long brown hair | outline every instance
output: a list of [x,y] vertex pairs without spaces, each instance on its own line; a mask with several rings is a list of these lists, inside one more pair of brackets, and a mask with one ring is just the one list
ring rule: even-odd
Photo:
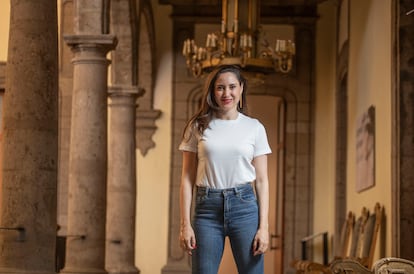
[[214,112],[219,110],[219,106],[215,99],[214,94],[215,84],[218,77],[223,73],[231,72],[236,76],[239,82],[243,87],[243,91],[241,96],[241,100],[242,104],[238,103],[237,110],[242,113],[246,115],[247,107],[246,97],[247,83],[246,78],[242,75],[241,70],[238,66],[232,65],[221,65],[215,69],[210,73],[206,79],[203,90],[203,95],[201,105],[198,110],[187,123],[184,130],[184,136],[187,140],[190,136],[195,133],[194,130],[195,128],[199,134],[202,135],[204,131],[208,126],[213,117]]

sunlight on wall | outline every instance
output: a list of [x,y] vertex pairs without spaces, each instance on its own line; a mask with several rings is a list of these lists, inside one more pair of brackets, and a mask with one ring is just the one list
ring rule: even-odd
[[8,38],[9,34],[9,30],[10,8],[10,2],[8,1],[1,1],[0,4],[0,61],[6,61],[7,59]]
[[[368,0],[364,1],[351,0],[350,9],[350,44],[348,90],[349,97],[348,132],[348,146],[347,199],[348,209],[359,214],[364,205],[371,211],[374,209],[375,202],[380,202],[384,207],[386,215],[391,215],[391,105],[391,40],[391,0],[381,1]],[[375,108],[376,117],[375,134],[375,186],[359,193],[355,191],[356,169],[356,136],[357,120],[372,104]],[[391,218],[387,218],[385,230],[387,242],[385,244],[385,256],[391,256]]]
[[143,157],[138,150],[137,157],[137,221],[136,254],[136,264],[142,273],[151,274],[159,274],[167,262],[168,244],[168,232],[170,169],[171,134],[172,70],[171,36],[172,30],[168,30],[172,25],[170,17],[171,7],[164,5],[159,5],[157,0],[152,0],[155,22],[157,53],[156,77],[154,96],[154,108],[162,111],[161,117],[155,122],[158,128],[153,137],[156,147],[149,150],[147,155]]
[[[347,210],[353,211],[359,217],[363,205],[372,211],[376,202],[380,202],[385,208],[385,215],[391,216],[391,95],[391,0],[378,1],[372,0],[361,1],[349,0],[350,6],[350,15],[348,83],[348,107],[347,144],[348,148],[347,163]],[[334,33],[335,19],[328,16],[335,13],[336,5],[330,2],[325,2],[319,6],[318,12],[321,16],[317,27],[324,40],[317,36],[317,47],[316,60],[317,64],[316,83],[315,122],[315,139],[314,214],[314,233],[327,230],[332,233],[334,229],[334,218],[335,194],[334,184],[335,180],[335,106],[336,74],[334,65],[336,53],[331,51],[336,49],[336,37],[331,37],[329,41],[326,33]],[[356,135],[357,119],[372,105],[376,108],[375,149],[375,186],[361,192],[356,192]],[[374,260],[382,256],[391,256],[391,218],[387,218],[384,230],[386,234],[386,242],[378,242]],[[384,249],[386,254],[379,254],[380,245]],[[341,45],[344,39],[340,39]]]
[[[169,69],[157,70],[158,79],[155,90],[155,101],[154,108],[162,111],[162,115],[156,122],[158,129],[153,137],[156,147],[149,150],[144,158],[138,150],[137,157],[137,210],[136,263],[141,273],[158,274],[162,268],[166,265],[167,261],[168,222],[169,208],[169,176],[171,136],[170,124],[171,116],[171,100],[170,86],[171,80],[166,81],[171,77],[171,56],[166,56],[159,65]],[[159,100],[160,96],[164,99]]]
[[[328,204],[335,205],[335,143],[335,79],[336,75],[335,64],[335,31],[336,25],[331,23],[336,21],[335,17],[337,6],[333,3],[328,1],[318,6],[318,14],[320,14],[320,19],[317,24],[316,45],[316,92],[315,115],[315,147],[320,149],[315,149],[314,201],[313,226],[314,233],[328,231],[329,238],[334,234],[335,217],[334,206],[325,206]],[[322,237],[318,237],[313,243],[315,246],[315,260],[322,261]]]

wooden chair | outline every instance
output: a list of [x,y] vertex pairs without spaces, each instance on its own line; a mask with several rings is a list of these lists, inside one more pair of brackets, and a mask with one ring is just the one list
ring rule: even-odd
[[349,211],[346,219],[342,226],[341,231],[339,242],[335,248],[334,257],[334,259],[339,258],[343,258],[347,256],[348,254],[349,245],[355,223],[355,216],[353,212]]
[[[346,266],[353,264],[348,261],[355,261],[356,268],[360,265],[366,268],[367,272],[371,270],[372,264],[378,234],[382,220],[383,210],[378,202],[375,206],[373,214],[369,214],[369,212],[364,206],[361,211],[361,214],[355,223],[352,232],[350,248],[348,254],[341,254],[341,256],[335,256],[336,266],[342,261],[347,260]],[[301,262],[294,265],[296,269],[296,273],[310,273],[314,274],[319,273],[332,273],[332,264],[325,265],[309,261],[307,262]],[[346,251],[345,247],[342,251]]]
[[349,258],[351,259],[358,260],[361,264],[371,270],[376,245],[383,216],[383,210],[382,206],[377,202],[374,208],[374,212],[368,216],[368,213],[361,218],[367,218],[363,222],[363,224],[360,228],[358,239],[356,245],[356,249],[351,251]]
[[373,274],[374,272],[364,266],[359,262],[355,260],[349,259],[340,259],[333,261],[330,267],[330,268],[333,274]]
[[[296,270],[296,273],[310,273],[311,269],[315,272],[330,273],[329,264],[326,257],[324,260],[324,264],[320,264],[315,262],[308,261],[305,255],[303,255],[307,253],[303,251],[307,249],[306,243],[310,240],[312,240],[316,237],[322,235],[326,238],[327,233],[319,233],[306,237],[302,239],[302,259],[293,261],[291,264]],[[350,211],[347,216],[342,226],[341,231],[340,238],[336,247],[335,246],[334,258],[343,257],[347,255],[349,244],[350,239],[354,225],[355,221],[355,217],[354,213]],[[327,248],[324,243],[324,254],[327,254]]]
[[377,274],[393,274],[391,273],[400,274],[406,274],[410,273],[410,274],[414,273],[414,262],[412,261],[400,258],[388,257],[390,258],[383,258],[375,262],[374,267],[374,273]]
[[[350,242],[350,248],[348,244],[342,248],[345,253],[338,255],[334,256],[334,261],[337,261],[351,257],[356,257],[360,248],[361,244],[360,243],[366,222],[367,222],[369,216],[369,212],[366,207],[362,207],[361,214],[354,223],[348,238],[347,242],[351,241]],[[307,274],[315,274],[324,273],[328,274],[332,273],[331,267],[331,263],[327,265],[323,265],[313,262],[309,262],[308,264],[304,264],[302,273]]]
[[360,252],[361,246],[361,241],[363,236],[364,228],[369,216],[369,212],[367,208],[363,207],[360,215],[355,223],[353,230],[349,252],[347,255],[341,258],[356,258]]

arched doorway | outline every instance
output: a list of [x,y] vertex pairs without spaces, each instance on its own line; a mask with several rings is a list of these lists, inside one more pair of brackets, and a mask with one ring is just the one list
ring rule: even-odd
[[[284,164],[284,151],[283,147],[285,132],[285,106],[284,101],[280,97],[268,95],[252,95],[247,97],[248,107],[248,114],[252,117],[259,119],[266,129],[268,140],[272,150],[272,154],[268,155],[269,194],[269,223],[270,243],[269,248],[265,255],[265,273],[279,274],[282,273],[283,252],[282,248],[283,244],[283,220],[284,180],[283,168]],[[222,263],[218,274],[237,273],[237,269],[234,262],[228,240],[227,239]]]

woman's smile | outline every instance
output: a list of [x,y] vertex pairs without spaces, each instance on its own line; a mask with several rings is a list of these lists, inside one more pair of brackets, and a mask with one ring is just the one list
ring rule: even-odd
[[242,94],[243,90],[243,85],[239,82],[238,78],[234,74],[230,72],[226,72],[219,75],[216,81],[214,89],[214,93],[215,99],[220,109],[220,115],[222,119],[231,119],[237,116],[237,106]]
[[224,105],[226,105],[231,104],[233,100],[231,99],[233,98],[222,98],[221,100]]

